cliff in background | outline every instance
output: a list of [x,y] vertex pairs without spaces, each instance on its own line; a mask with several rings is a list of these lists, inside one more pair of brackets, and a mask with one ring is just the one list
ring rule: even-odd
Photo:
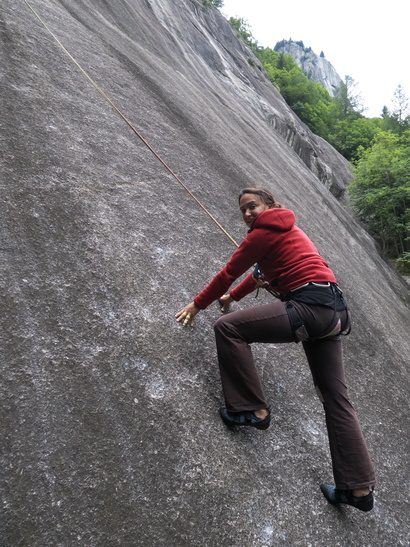
[[[324,419],[300,345],[255,346],[255,353],[272,410],[273,422],[269,431],[228,431],[217,414],[222,400],[212,327],[220,312],[216,304],[199,315],[195,329],[181,329],[173,314],[196,295],[228,259],[234,247],[102,97],[39,22],[23,0],[3,0],[0,29],[2,53],[1,183],[0,216],[1,378],[0,391],[2,520],[0,526],[1,546],[160,546],[237,547],[359,545],[389,547],[409,544],[408,496],[409,442],[409,317],[407,287],[336,197],[350,180],[348,163],[300,122],[262,72],[249,61],[251,55],[216,9],[204,10],[196,0],[74,0],[33,0],[33,5],[65,46],[161,156],[238,242],[247,233],[236,206],[239,189],[255,183],[270,187],[281,202],[295,211],[299,226],[309,234],[333,268],[349,302],[353,317],[353,332],[345,341],[347,381],[378,473],[375,510],[370,514],[329,506],[319,490],[319,482],[332,480]],[[252,295],[234,309],[255,305]],[[270,295],[263,293],[256,302],[270,302]]]
[[304,47],[301,43],[290,40],[288,41],[285,40],[278,43],[275,47],[275,51],[282,52],[291,55],[306,76],[318,82],[325,87],[331,96],[335,96],[335,92],[337,88],[343,81],[335,69],[329,61],[313,52],[310,47]]

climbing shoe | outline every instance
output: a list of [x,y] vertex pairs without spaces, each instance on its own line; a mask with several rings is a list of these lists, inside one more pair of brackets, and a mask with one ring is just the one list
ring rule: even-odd
[[374,501],[372,492],[365,496],[361,497],[355,497],[350,490],[342,490],[338,489],[331,485],[325,484],[321,484],[320,487],[322,492],[328,501],[332,504],[339,504],[341,503],[350,505],[360,510],[365,512],[370,511],[373,507]]
[[269,427],[271,418],[270,413],[264,418],[260,418],[256,417],[253,411],[249,411],[237,412],[234,413],[227,411],[226,407],[221,407],[219,411],[221,417],[225,424],[231,427],[234,426],[247,426],[254,427],[261,430],[265,430]]

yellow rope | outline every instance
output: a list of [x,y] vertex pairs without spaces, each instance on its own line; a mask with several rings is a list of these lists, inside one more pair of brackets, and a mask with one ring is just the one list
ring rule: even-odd
[[165,162],[131,123],[89,75],[69,52],[34,9],[27,0],[23,0],[28,7],[42,25],[50,34],[57,43],[94,87],[126,123],[138,137],[153,154],[177,181],[188,193],[203,210],[236,247],[239,247],[238,243],[230,235],[208,210],[202,204]]

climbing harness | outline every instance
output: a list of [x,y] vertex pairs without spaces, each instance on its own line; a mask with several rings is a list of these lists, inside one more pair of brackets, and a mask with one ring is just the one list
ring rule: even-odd
[[[343,293],[339,286],[335,283],[327,282],[310,282],[289,291],[286,295],[282,295],[281,300],[285,302],[285,306],[289,317],[295,342],[319,340],[332,336],[338,335],[347,336],[351,331],[351,323],[350,312],[343,297]],[[337,311],[346,311],[347,317],[347,324],[346,328],[334,334],[330,333],[314,338],[309,335],[299,312],[293,304],[291,300],[314,305],[319,305],[333,309],[333,316],[328,326],[324,328],[322,332],[327,332],[334,321]]]
[[27,0],[23,0],[23,1],[42,25],[81,72],[89,81],[93,86],[130,128],[135,134],[174,178],[186,191],[226,236],[237,248],[239,245],[220,223],[215,218],[171,169],[141,134],[126,117],[82,67],[70,53],[51,30],[44,21]]

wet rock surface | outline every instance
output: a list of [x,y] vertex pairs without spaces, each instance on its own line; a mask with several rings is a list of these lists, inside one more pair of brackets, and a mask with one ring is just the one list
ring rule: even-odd
[[[345,343],[347,381],[378,473],[375,510],[366,515],[347,507],[329,507],[319,489],[319,483],[332,481],[324,419],[300,345],[254,347],[273,413],[273,423],[267,432],[252,430],[229,431],[219,419],[218,408],[222,400],[211,325],[220,314],[216,304],[199,315],[195,329],[183,329],[174,322],[174,313],[193,298],[222,266],[235,248],[92,86],[22,1],[5,0],[2,5],[1,156],[1,433],[1,546],[249,546],[408,545],[409,393],[408,358],[410,354],[408,292],[404,282],[379,255],[374,243],[337,200],[350,178],[348,163],[298,121],[258,67],[249,62],[250,54],[217,10],[205,10],[194,0],[96,2],[32,1],[35,9],[79,63],[238,242],[246,233],[237,210],[237,194],[242,187],[257,183],[270,187],[282,203],[296,211],[298,221],[333,267],[352,309],[354,328]],[[254,305],[250,296],[235,308]]]

